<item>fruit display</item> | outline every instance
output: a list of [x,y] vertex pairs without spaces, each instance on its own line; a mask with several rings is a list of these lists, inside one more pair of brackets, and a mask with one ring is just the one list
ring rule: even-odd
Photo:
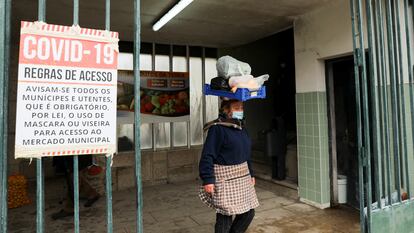
[[[147,114],[168,117],[173,117],[189,115],[190,113],[189,84],[189,74],[185,72],[172,72],[150,71],[141,71],[140,104],[140,112],[143,114]],[[134,92],[134,84],[130,83],[132,79],[123,78],[118,81],[117,92],[117,110],[133,112],[135,107]],[[132,77],[127,75],[119,75],[122,77]]]
[[147,114],[151,114],[165,116],[180,116],[189,114],[189,98],[188,91],[170,92],[144,89],[141,93],[141,113]]
[[27,182],[26,178],[22,175],[13,175],[8,177],[8,208],[12,209],[13,208],[17,208],[31,203],[27,192]]

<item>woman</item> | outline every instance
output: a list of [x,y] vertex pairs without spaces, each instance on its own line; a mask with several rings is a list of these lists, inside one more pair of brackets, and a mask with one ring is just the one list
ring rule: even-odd
[[[221,113],[218,119],[205,125],[205,130],[209,130],[203,149],[199,165],[200,177],[203,182],[199,195],[202,201],[207,205],[216,210],[216,216],[215,233],[237,233],[245,232],[252,221],[255,213],[254,209],[259,206],[254,187],[255,181],[250,161],[251,147],[251,141],[244,126],[243,117],[243,102],[236,100],[224,100],[221,106]],[[232,215],[236,215],[233,221]]]

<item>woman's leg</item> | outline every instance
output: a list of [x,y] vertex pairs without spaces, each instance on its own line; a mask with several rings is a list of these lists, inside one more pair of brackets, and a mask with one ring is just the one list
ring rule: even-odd
[[232,216],[228,216],[217,213],[216,216],[215,233],[229,233],[232,225]]
[[230,233],[244,233],[247,229],[252,221],[255,215],[255,211],[256,210],[252,209],[251,210],[245,213],[238,215],[236,215],[235,219],[232,224],[231,228]]

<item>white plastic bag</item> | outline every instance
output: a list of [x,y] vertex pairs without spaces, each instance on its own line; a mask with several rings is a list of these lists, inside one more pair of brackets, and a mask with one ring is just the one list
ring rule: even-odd
[[216,65],[218,76],[228,79],[229,78],[235,76],[250,75],[251,73],[251,68],[249,64],[244,62],[239,61],[236,59],[230,56],[224,56],[220,58],[219,58]]
[[235,76],[231,77],[229,80],[229,87],[230,85],[232,92],[236,92],[238,88],[247,88],[251,91],[255,91],[260,89],[260,88],[264,83],[266,81],[269,79],[269,76],[270,75],[266,74],[255,78],[251,75]]

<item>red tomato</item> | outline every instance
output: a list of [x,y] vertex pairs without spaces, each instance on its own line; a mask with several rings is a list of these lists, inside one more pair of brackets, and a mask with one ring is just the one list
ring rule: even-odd
[[168,98],[162,97],[160,97],[159,100],[159,102],[161,106],[165,104],[168,100]]
[[144,107],[147,113],[148,112],[152,112],[154,108],[154,106],[150,103],[146,103],[144,106]]

